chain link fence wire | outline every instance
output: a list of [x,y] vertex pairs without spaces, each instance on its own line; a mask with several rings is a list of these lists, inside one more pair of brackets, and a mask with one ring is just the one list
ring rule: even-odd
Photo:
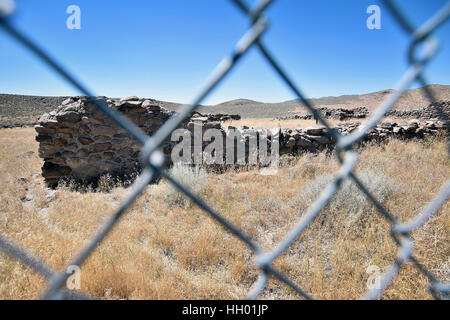
[[[306,96],[282,68],[263,42],[262,37],[268,28],[268,22],[263,13],[274,0],[261,0],[252,8],[241,0],[229,0],[245,15],[249,18],[250,26],[248,30],[236,45],[232,53],[223,59],[208,78],[192,103],[185,105],[173,116],[151,137],[120,113],[108,107],[106,103],[95,99],[95,95],[39,45],[26,36],[14,26],[10,19],[15,7],[13,0],[0,0],[0,25],[5,31],[38,57],[41,61],[84,95],[88,97],[94,105],[135,138],[142,146],[140,159],[145,167],[131,187],[131,194],[123,199],[117,210],[98,229],[84,247],[71,260],[68,265],[81,266],[84,262],[116,224],[148,184],[156,177],[162,176],[188,197],[228,231],[247,245],[256,255],[255,264],[259,271],[258,279],[250,289],[247,298],[254,299],[258,297],[266,286],[270,277],[277,279],[291,288],[300,296],[307,299],[314,299],[311,295],[273,266],[272,262],[284,252],[303,232],[335,194],[345,179],[351,179],[365,195],[367,199],[390,224],[391,237],[398,247],[398,254],[393,264],[389,266],[380,279],[379,285],[371,288],[362,298],[367,299],[377,299],[397,275],[402,265],[409,260],[429,281],[428,289],[435,299],[449,299],[450,284],[441,281],[415,258],[411,233],[425,224],[446,202],[450,196],[450,178],[444,185],[435,197],[424,210],[409,222],[400,222],[380,204],[353,172],[359,155],[351,148],[366,136],[392,107],[402,94],[415,81],[420,82],[431,103],[436,101],[423,74],[428,62],[433,59],[439,49],[439,41],[432,33],[448,19],[450,15],[450,0],[427,21],[419,27],[415,27],[392,0],[383,0],[384,4],[393,17],[410,37],[408,55],[409,67],[395,86],[395,91],[383,101],[367,121],[351,134],[343,136],[329,124],[311,104]],[[323,190],[316,201],[310,206],[300,220],[282,240],[269,252],[264,251],[242,231],[190,190],[169,175],[163,164],[164,158],[161,147],[175,129],[197,108],[251,47],[256,47],[278,76],[322,125],[326,127],[328,133],[336,142],[336,154],[341,166],[332,183]],[[45,299],[80,299],[93,298],[85,294],[66,290],[63,287],[70,275],[63,271],[54,271],[37,258],[23,250],[0,233],[0,249],[10,256],[33,269],[47,279],[47,285],[41,297]],[[443,121],[448,121],[448,117],[435,105]]]

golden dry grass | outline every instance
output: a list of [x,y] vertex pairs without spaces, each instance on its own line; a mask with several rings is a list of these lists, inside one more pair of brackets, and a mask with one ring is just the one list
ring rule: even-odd
[[[244,297],[258,274],[252,267],[253,256],[251,251],[195,206],[174,206],[164,200],[164,182],[149,187],[111,233],[81,268],[82,290],[105,299],[232,299]],[[90,192],[81,193],[64,188],[58,190],[56,200],[46,200],[47,191],[39,174],[42,161],[37,156],[37,147],[32,129],[0,129],[0,231],[56,269],[61,270],[76,251],[80,249],[101,221],[109,215],[128,190],[118,187],[108,193]],[[366,292],[367,266],[387,267],[395,258],[397,249],[390,237],[388,224],[370,205],[362,219],[351,219],[347,210],[327,207],[293,245],[275,262],[276,266],[315,297],[323,299],[356,299]],[[306,155],[293,159],[292,165],[281,168],[276,177],[259,175],[257,171],[209,174],[207,186],[201,193],[205,200],[267,250],[277,243],[302,215],[306,207],[300,196],[310,181],[321,175],[335,172],[339,163],[321,153],[317,156]],[[401,220],[406,221],[419,213],[450,175],[450,163],[444,142],[439,140],[424,142],[415,141],[403,142],[394,140],[383,146],[368,146],[362,149],[357,171],[373,170],[389,177],[400,188],[383,202],[387,209]],[[418,260],[444,280],[450,281],[450,207],[448,203],[427,224],[414,233],[416,255]],[[45,285],[42,277],[0,252],[0,299],[34,299]],[[425,278],[408,263],[383,295],[383,299],[430,299]],[[292,291],[274,279],[260,297],[267,299],[285,299],[298,298]],[[32,155],[23,155],[28,151],[34,151]],[[27,194],[32,201],[23,200]]]
[[[224,122],[223,124],[237,127],[242,126],[256,127],[269,128],[301,128],[312,127],[316,126],[316,120],[292,119],[283,120],[264,118],[246,118],[239,120],[232,120]],[[339,123],[358,122],[362,122],[366,119],[349,119],[341,120],[327,119],[328,123],[333,126]],[[407,120],[395,117],[384,118],[384,121],[395,121],[401,123],[407,122]]]

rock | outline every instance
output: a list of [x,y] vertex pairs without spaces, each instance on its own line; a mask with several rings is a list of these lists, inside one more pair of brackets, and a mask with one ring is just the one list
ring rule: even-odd
[[85,159],[77,157],[71,157],[66,160],[66,164],[72,168],[76,168],[84,166],[88,164],[90,162],[86,159]]
[[320,144],[330,144],[331,142],[330,138],[326,136],[318,136],[308,135],[307,138]]
[[35,138],[36,141],[39,142],[48,142],[52,140],[52,137],[49,135],[37,135]]
[[94,140],[88,137],[79,137],[78,140],[82,145],[89,145],[95,142],[94,141]]
[[37,125],[39,126],[35,126],[35,131],[39,134],[46,134],[50,135],[55,133],[56,131],[54,128],[50,128],[41,126]]
[[91,151],[95,153],[108,151],[112,149],[112,144],[110,143],[97,143],[93,145],[92,146]]
[[66,151],[70,151],[74,152],[78,150],[78,144],[76,143],[72,143],[67,145],[66,144],[65,149]]
[[52,144],[55,146],[61,147],[67,145],[68,143],[68,141],[66,139],[58,138],[57,137],[52,140]]
[[75,99],[71,97],[67,99],[62,102],[62,105],[68,105],[76,101],[75,100]]
[[149,100],[145,100],[142,104],[142,107],[148,109],[150,111],[160,111],[162,108],[160,106],[153,103]]
[[450,128],[449,122],[443,121],[436,121],[434,126],[435,126],[436,129],[446,129]]
[[50,162],[45,162],[43,167],[42,168],[42,174],[44,178],[48,178],[55,177],[59,178],[60,177],[65,176],[71,173],[72,169],[70,167],[66,166],[62,166],[56,165]]
[[131,148],[123,148],[125,149],[121,149],[118,153],[119,156],[123,158],[127,158],[131,157],[134,153],[134,150]]
[[320,135],[324,133],[324,127],[309,127],[305,129],[306,134],[311,135]]
[[62,151],[61,157],[65,159],[68,159],[75,156],[76,154],[74,152],[68,151],[64,151],[63,153]]
[[415,131],[418,127],[419,126],[415,123],[411,123],[413,124],[409,124],[405,126],[401,126],[401,127],[405,133],[414,133]]
[[397,134],[402,132],[403,131],[402,127],[399,127],[397,126],[393,128],[393,133]]
[[97,119],[96,118],[83,116],[81,120],[82,123],[85,124],[102,124],[103,122]]
[[291,148],[296,145],[296,139],[294,137],[290,137],[285,145],[286,147]]
[[208,129],[221,129],[221,125],[220,122],[216,121],[212,121],[214,122],[207,122],[203,124],[203,128]]
[[49,203],[57,199],[58,193],[58,192],[59,191],[55,190],[48,189],[45,196],[47,203]]
[[90,164],[101,161],[102,160],[102,156],[99,154],[93,154],[91,155],[90,155],[88,159],[88,163]]
[[300,147],[307,148],[309,148],[314,147],[314,143],[312,141],[305,137],[301,136],[296,141],[296,145]]
[[70,133],[59,133],[55,136],[58,138],[65,139],[65,140],[69,140],[73,138],[73,135]]
[[39,147],[38,152],[39,157],[44,158],[51,158],[55,153],[58,149],[58,146],[50,145],[45,145],[41,143]]
[[136,101],[123,101],[119,103],[118,107],[121,108],[125,107],[132,108],[136,108],[141,107],[142,103],[142,102],[138,100]]
[[111,136],[115,134],[117,130],[111,126],[107,125],[102,125],[90,124],[88,126],[92,135],[96,136],[97,135],[106,135]]
[[385,129],[389,129],[389,130],[398,125],[396,124],[398,123],[392,122],[382,122],[380,125],[381,128]]
[[139,101],[139,98],[136,96],[128,96],[123,98],[122,99],[121,97],[120,102],[129,101]]
[[79,113],[72,111],[65,111],[67,112],[62,112],[57,114],[56,118],[58,122],[77,122],[81,120],[81,116]]
[[115,157],[115,153],[111,152],[105,152],[103,155],[104,159],[109,160],[113,160]]
[[22,202],[30,202],[34,200],[34,197],[32,193],[27,189],[25,189],[25,197],[24,195],[21,199]]
[[57,133],[72,133],[74,132],[74,128],[72,127],[58,127],[60,128],[56,128]]
[[208,121],[208,117],[194,117],[196,118],[191,118],[191,121],[194,122],[206,122]]
[[25,177],[22,177],[16,180],[19,182],[25,184],[26,184],[30,181]]
[[83,158],[87,158],[89,155],[89,151],[86,149],[80,149],[76,154],[77,157]]
[[301,138],[299,137],[301,136],[299,131],[298,130],[294,130],[291,134],[291,136],[295,139]]

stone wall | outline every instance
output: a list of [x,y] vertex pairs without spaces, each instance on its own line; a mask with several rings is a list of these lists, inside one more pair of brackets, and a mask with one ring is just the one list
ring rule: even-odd
[[[39,156],[44,159],[42,174],[49,186],[55,186],[61,178],[68,177],[80,181],[91,182],[108,173],[114,176],[126,177],[140,170],[139,157],[140,145],[99,110],[86,97],[74,97],[66,100],[55,110],[42,116],[35,128],[37,134],[36,139],[39,143]],[[121,112],[151,136],[174,113],[163,108],[154,102],[133,97],[118,99],[108,99],[103,97],[97,99],[107,103],[109,107]],[[332,149],[335,143],[323,127],[313,127],[304,129],[278,129],[280,154],[299,154],[305,152],[319,152],[325,149]],[[419,138],[441,132],[448,134],[448,122],[436,120],[411,120],[404,123],[382,122],[365,137],[365,141],[382,140],[393,137],[402,139]],[[195,147],[195,127],[201,125],[201,136],[208,129],[218,129],[226,147],[227,136],[238,134],[240,141],[244,142],[248,158],[249,136],[265,134],[263,129],[256,130],[251,128],[224,126],[218,121],[213,121],[207,116],[194,113],[191,118],[184,122],[181,127],[192,133],[190,144]],[[345,135],[358,129],[359,123],[346,123],[335,126],[336,130]],[[168,142],[163,146],[164,154],[169,155],[177,142]],[[208,141],[202,141],[202,151],[208,145]]]
[[[366,118],[369,114],[368,109],[364,107],[352,108],[354,109],[334,108],[321,107],[317,109],[322,118],[327,119],[343,120],[348,119],[357,119]],[[308,120],[313,119],[313,115],[309,113],[302,113],[300,114],[294,114],[287,116],[277,118],[278,120],[282,120],[301,119]]]
[[[402,122],[384,121],[379,124],[365,136],[362,142],[375,141],[382,141],[391,138],[395,138],[405,140],[415,138],[422,138],[439,134],[448,135],[449,131],[449,123],[441,120],[423,120],[413,119],[406,122]],[[315,127],[290,129],[288,128],[280,128],[278,133],[279,137],[280,155],[289,154],[293,155],[308,152],[314,153],[333,148],[335,143],[325,127],[319,126],[313,126]],[[241,127],[223,126],[218,123],[210,123],[204,122],[203,125],[204,130],[210,128],[220,129],[224,137],[228,136],[232,130],[238,130],[242,140],[244,140],[248,152],[248,137],[255,134],[264,134],[265,129],[258,129],[250,128],[245,126]],[[335,126],[334,129],[343,135],[347,135],[358,129],[361,124],[360,122],[347,122]],[[197,122],[190,122],[186,127],[192,131]]]
[[441,102],[436,102],[422,109],[418,110],[392,110],[387,113],[387,116],[393,116],[403,118],[409,118],[428,119],[439,118],[441,119],[445,117],[448,120],[450,116],[450,101],[439,101]]
[[[450,115],[450,101],[439,101],[420,109],[404,110],[392,110],[386,113],[385,117],[412,118],[425,120],[434,119],[440,119],[444,118],[449,119]],[[318,111],[324,119],[344,120],[347,119],[360,119],[368,117],[370,113],[368,109],[364,107],[360,107],[351,109],[337,108],[319,107]],[[277,118],[279,120],[304,119],[308,120],[314,118],[310,113],[304,112],[305,113],[294,114]]]
[[[55,110],[42,116],[39,120],[39,124],[35,128],[37,134],[36,139],[39,143],[39,156],[45,160],[42,169],[42,174],[48,185],[55,185],[61,177],[69,177],[83,181],[90,181],[104,174],[109,173],[113,175],[125,176],[139,170],[138,154],[141,146],[98,109],[85,97],[74,97],[66,100]],[[173,113],[153,103],[149,100],[143,100],[136,97],[129,97],[118,100],[99,97],[100,101],[107,102],[109,107],[119,111],[124,114],[144,131],[150,135],[154,133]]]
[[200,121],[216,121],[223,122],[233,120],[241,120],[241,116],[236,114],[220,114],[222,113],[214,114],[202,114],[198,112],[194,112],[191,116],[192,120],[196,119]]
[[[439,134],[448,135],[449,131],[449,123],[438,120],[422,120],[414,119],[407,122],[400,123],[389,121],[385,121],[379,124],[366,135],[362,142],[373,141],[381,141],[393,138],[405,140],[415,138],[422,138]],[[280,154],[297,154],[305,151],[314,152],[321,151],[327,148],[332,148],[335,142],[331,138],[324,127],[313,127],[304,129],[281,129]],[[337,124],[334,128],[343,135],[347,135],[358,129],[361,124],[360,122]]]

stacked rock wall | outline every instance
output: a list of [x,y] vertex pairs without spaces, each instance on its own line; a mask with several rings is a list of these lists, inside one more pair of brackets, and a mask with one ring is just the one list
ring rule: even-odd
[[[444,118],[448,120],[450,116],[450,101],[439,101],[420,109],[404,110],[392,110],[386,113],[386,117],[411,118],[426,120],[433,119],[442,119]],[[365,118],[371,114],[368,109],[364,107],[360,107],[351,109],[322,107],[317,109],[321,116],[326,119],[332,119],[339,120]],[[279,120],[304,119],[313,119],[313,116],[309,113],[303,113],[299,114],[294,114],[277,118]]]
[[[113,175],[125,176],[139,170],[138,154],[141,146],[107,116],[85,97],[74,97],[66,100],[54,111],[43,115],[39,120],[39,124],[35,128],[37,134],[36,139],[39,143],[39,156],[44,159],[44,165],[41,173],[49,185],[54,185],[63,177],[69,177],[83,181],[90,181],[104,174],[109,173]],[[152,135],[173,113],[153,103],[149,100],[143,100],[136,97],[128,97],[123,99],[117,100],[102,98],[98,98],[101,102],[106,102],[110,108],[120,111],[147,133]]]
[[441,102],[436,102],[422,109],[418,110],[392,110],[387,113],[387,116],[393,116],[403,118],[408,118],[429,119],[438,118],[442,119],[445,118],[448,120],[450,116],[450,101],[439,101]]
[[[36,139],[39,143],[39,156],[44,159],[42,174],[49,186],[55,186],[61,178],[70,178],[81,181],[91,182],[108,173],[114,176],[125,177],[140,170],[139,153],[141,146],[127,133],[115,124],[105,115],[86,97],[74,97],[66,100],[56,110],[42,116],[39,120],[39,125],[35,127],[37,134]],[[240,142],[244,144],[247,160],[250,148],[250,138],[267,134],[265,129],[256,130],[252,128],[224,126],[219,122],[198,114],[193,114],[191,118],[184,122],[180,128],[189,131],[191,149],[193,153],[189,156],[195,157],[196,133],[200,132],[202,152],[209,144],[211,139],[202,139],[207,129],[216,129],[223,141],[223,150],[227,150],[226,144]],[[107,103],[109,107],[121,112],[148,134],[152,136],[173,113],[163,108],[150,100],[145,100],[134,97],[119,99],[98,98],[102,103]],[[304,152],[319,152],[325,149],[332,149],[335,143],[324,127],[312,127],[304,129],[277,129],[276,134],[279,138],[279,154],[300,154]],[[448,134],[448,122],[436,120],[411,120],[406,123],[382,122],[365,137],[365,141],[382,140],[393,137],[402,139],[419,138],[441,132]],[[347,123],[336,125],[335,129],[345,136],[358,128],[359,123]],[[168,156],[180,141],[169,141],[162,148]],[[202,129],[196,131],[196,126]],[[268,148],[272,143],[267,143]]]
[[[449,123],[441,120],[423,120],[413,119],[406,122],[400,122],[384,121],[371,130],[364,138],[361,142],[376,141],[382,141],[391,138],[395,138],[405,140],[415,138],[422,138],[439,134],[448,135],[449,131]],[[333,148],[335,142],[325,127],[320,126],[291,129],[287,128],[278,128],[280,155],[289,154],[293,155],[308,152],[314,153]],[[224,141],[235,130],[239,131],[240,141],[245,143],[245,148],[247,152],[249,148],[249,137],[253,135],[258,136],[265,133],[267,129],[258,129],[250,128],[245,126],[241,127],[223,126],[216,122],[203,122],[203,134],[207,129],[212,128],[221,130]],[[361,124],[360,122],[347,122],[335,126],[334,129],[343,135],[347,135],[358,129]],[[199,121],[187,123],[187,127],[191,132]],[[209,144],[205,141],[203,147]],[[272,136],[276,133],[272,131]],[[223,147],[226,148],[226,142]]]
[[[322,118],[327,119],[343,120],[348,119],[357,119],[366,118],[369,114],[368,109],[364,107],[360,107],[351,109],[337,108],[332,108],[322,107],[317,109]],[[309,113],[304,113],[302,114],[295,114],[283,117],[276,118],[280,120],[302,119],[307,120],[313,119],[313,115]]]

